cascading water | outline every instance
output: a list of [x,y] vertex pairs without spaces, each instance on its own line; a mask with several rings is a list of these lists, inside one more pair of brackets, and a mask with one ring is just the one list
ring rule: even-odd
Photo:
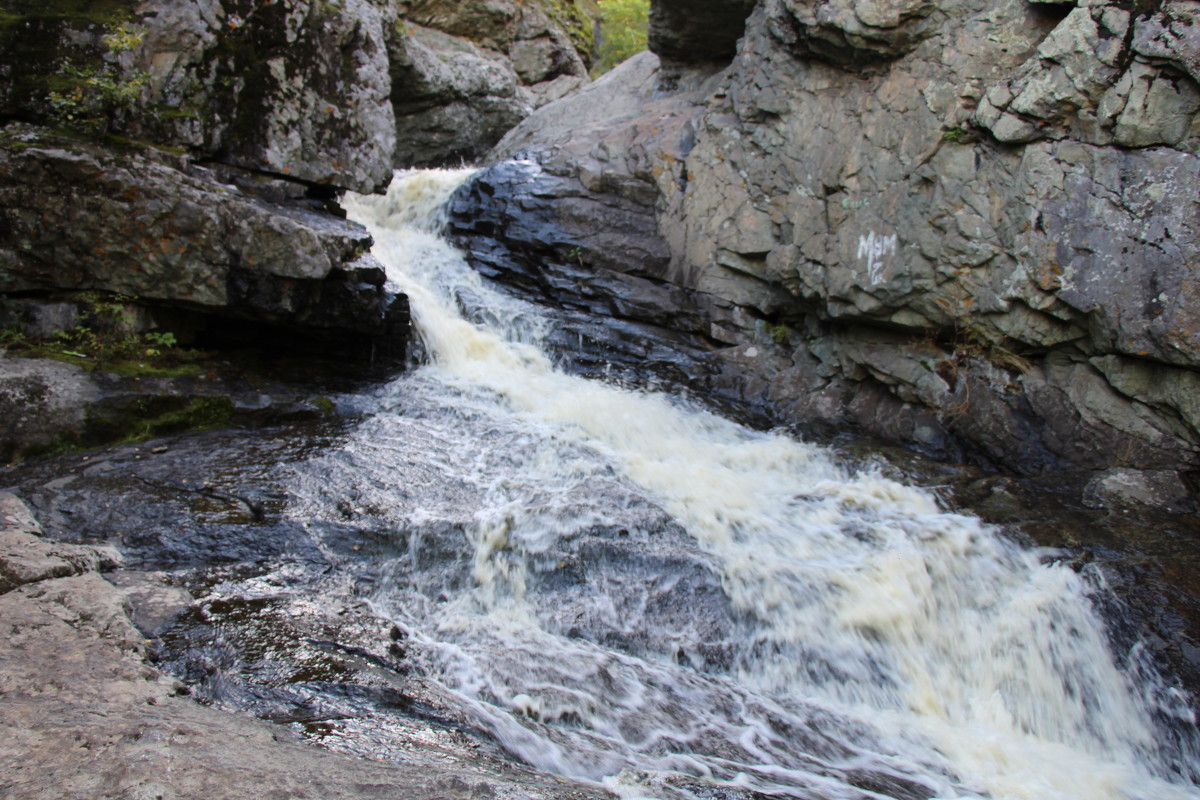
[[597,781],[629,797],[733,797],[753,793],[811,798],[1196,798],[1200,769],[1194,709],[1131,662],[1118,669],[1080,575],[1010,543],[972,518],[942,512],[928,495],[868,472],[850,473],[824,451],[784,436],[754,432],[670,398],[572,377],[538,347],[549,321],[535,307],[490,289],[439,235],[439,208],[470,171],[400,173],[385,197],[347,197],[346,209],[376,237],[374,253],[408,297],[429,362],[397,382],[337,457],[317,458],[301,467],[333,485],[363,464],[422,459],[410,486],[388,486],[377,470],[370,489],[407,537],[371,599],[376,613],[393,619],[409,638],[409,657],[505,749],[536,767]]

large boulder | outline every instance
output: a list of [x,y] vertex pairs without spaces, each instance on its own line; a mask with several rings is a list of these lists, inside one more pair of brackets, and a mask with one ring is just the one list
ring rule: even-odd
[[87,426],[86,408],[100,397],[100,388],[88,373],[78,366],[58,362],[8,357],[0,351],[0,462],[8,463],[26,455],[49,451],[61,442],[78,440]]
[[509,63],[499,54],[438,30],[407,25],[406,34],[393,39],[391,61],[393,94],[392,101],[401,126],[397,136],[394,161],[398,166],[459,161],[478,157],[532,111],[532,104],[520,91],[520,80]]
[[463,3],[386,0],[263,2],[256,0],[163,0],[90,12],[58,0],[43,5],[21,4],[0,22],[0,70],[11,78],[0,91],[3,113],[31,120],[47,119],[183,148],[219,162],[340,189],[368,192],[388,183],[393,167],[440,163],[480,155],[535,106],[586,80],[591,21],[577,2],[497,0]]
[[443,0],[413,0],[403,5],[404,20],[389,43],[392,74],[392,102],[397,119],[396,166],[451,164],[478,159],[508,131],[537,107],[586,82],[591,23],[578,3],[519,3],[512,0],[471,0],[462,3]]
[[850,423],[933,450],[1029,472],[1065,465],[1187,470],[1200,466],[1200,419],[1190,398],[1200,391],[1195,262],[1200,262],[1196,200],[1200,195],[1197,62],[1188,4],[1170,3],[1139,16],[1108,2],[1060,8],[1021,0],[859,4],[766,0],[750,15],[736,59],[707,82],[679,80],[677,64],[658,71],[643,61],[636,81],[622,73],[535,113],[492,152],[497,161],[518,155],[556,178],[563,206],[619,208],[635,199],[656,224],[639,228],[636,251],[617,247],[560,214],[558,236],[571,243],[579,267],[648,275],[682,289],[703,313],[719,359],[743,373],[733,389],[785,420]]
[[817,2],[797,0],[783,0],[770,18],[771,31],[778,40],[788,45],[795,54],[820,59],[851,67],[900,56],[910,51],[927,35],[931,33],[940,17],[932,17],[936,7],[932,0],[821,0]]
[[40,4],[19,4],[0,26],[0,65],[14,77],[3,100],[6,114],[32,120],[47,119],[90,133],[112,132],[186,149],[233,165],[366,192],[388,181],[395,124],[390,104],[386,41],[395,17],[387,3],[353,0],[335,4],[304,0],[288,3],[263,3],[252,0],[166,0],[142,4],[109,3],[104,10],[80,9],[79,4],[55,0]]
[[215,174],[149,148],[123,155],[76,140],[26,131],[5,138],[0,153],[0,293],[45,294],[89,290],[140,298],[141,302],[286,326],[312,328],[371,337],[402,332],[407,321],[407,305],[384,289],[384,271],[367,253],[371,238],[361,226],[293,203],[270,202],[223,181]]
[[389,101],[390,86],[386,43],[394,23],[394,12],[387,3],[351,0],[335,4],[309,0],[287,3],[264,3],[253,0],[166,0],[144,5],[145,40],[130,59],[150,76],[138,115],[127,124],[134,134],[215,154],[225,163],[359,191],[371,191],[389,181],[396,122]]

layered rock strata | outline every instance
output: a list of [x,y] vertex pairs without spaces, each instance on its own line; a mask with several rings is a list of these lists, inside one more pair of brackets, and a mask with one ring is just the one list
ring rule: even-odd
[[[565,243],[573,268],[632,276],[684,290],[703,318],[688,328],[711,339],[712,358],[735,371],[731,390],[770,409],[778,421],[848,423],[937,452],[1028,472],[1063,467],[1193,470],[1200,465],[1200,317],[1196,206],[1200,181],[1190,4],[1166,2],[1149,10],[1117,3],[1045,4],[1022,0],[865,3],[765,0],[750,15],[736,58],[704,83],[642,57],[572,98],[545,107],[513,131],[492,154],[489,195],[521,194],[518,184],[505,186],[503,161],[516,157],[556,186],[537,191],[543,205],[557,207],[540,238]],[[617,248],[578,219],[582,207],[618,209],[640,227]],[[516,240],[510,249],[518,262],[529,246]]]

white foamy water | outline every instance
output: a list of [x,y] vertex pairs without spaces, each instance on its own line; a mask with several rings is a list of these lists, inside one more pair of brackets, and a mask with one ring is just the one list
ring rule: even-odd
[[[1014,546],[973,518],[942,512],[930,495],[867,472],[849,473],[820,448],[780,435],[755,432],[660,394],[632,391],[565,374],[538,345],[549,322],[533,306],[490,289],[438,234],[440,207],[470,171],[400,173],[385,197],[347,197],[345,206],[377,239],[373,252],[409,299],[429,363],[396,384],[377,418],[365,424],[357,448],[385,458],[389,437],[418,435],[429,444],[430,492],[399,512],[414,529],[445,531],[411,536],[408,554],[372,601],[408,630],[424,666],[502,746],[535,766],[604,783],[629,797],[735,797],[738,790],[807,798],[932,797],[1115,800],[1194,798],[1200,768],[1194,714],[1186,699],[1120,671],[1080,575]],[[456,584],[447,561],[433,569],[427,551],[456,549],[462,570]],[[1176,720],[1173,740],[1155,718]],[[420,582],[439,579],[436,592]]]

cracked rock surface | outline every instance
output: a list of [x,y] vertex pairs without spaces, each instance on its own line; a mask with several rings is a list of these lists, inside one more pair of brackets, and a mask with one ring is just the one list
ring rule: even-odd
[[[726,385],[782,421],[850,423],[931,452],[1031,474],[1065,466],[1101,470],[1115,467],[1188,473],[1200,467],[1200,271],[1200,171],[1194,4],[1169,1],[1146,11],[1107,1],[1062,5],[1017,0],[861,3],[766,1],[748,19],[736,57],[706,79],[690,76],[675,63],[631,62],[588,89],[537,111],[493,150],[488,195],[502,197],[520,186],[496,178],[513,156],[547,174],[535,206],[614,208],[642,221],[637,234],[616,248],[563,212],[539,239],[562,244],[572,270],[642,276],[685,293],[700,315],[685,319],[686,331],[707,336],[715,359],[737,374]],[[471,234],[488,261],[498,260],[488,237],[521,256],[530,246],[486,223]]]

